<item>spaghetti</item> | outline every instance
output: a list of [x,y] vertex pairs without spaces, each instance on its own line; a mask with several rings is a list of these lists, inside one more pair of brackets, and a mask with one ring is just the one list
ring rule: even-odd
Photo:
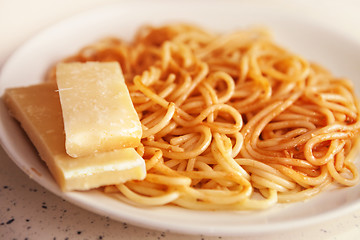
[[[352,85],[348,80],[336,77],[320,66],[309,62],[275,44],[269,33],[261,29],[249,29],[222,35],[213,34],[194,26],[182,24],[175,24],[159,27],[144,26],[140,29],[131,43],[115,38],[107,38],[86,47],[63,61],[118,61],[122,67],[132,100],[142,123],[143,133],[141,145],[136,149],[146,161],[147,177],[142,181],[133,181],[118,185],[105,187],[104,192],[119,194],[139,204],[154,206],[172,204],[191,209],[214,210],[245,210],[269,208],[277,203],[301,201],[313,196],[332,183],[351,187],[359,182],[359,174],[354,162],[354,150],[360,127],[359,107]],[[54,75],[50,73],[48,78],[53,79]]]

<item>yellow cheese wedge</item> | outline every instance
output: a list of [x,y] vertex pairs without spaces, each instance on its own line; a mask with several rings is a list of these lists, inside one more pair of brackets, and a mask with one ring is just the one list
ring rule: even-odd
[[117,62],[92,62],[82,63],[76,62],[74,63],[61,63],[57,65],[56,75],[64,121],[66,140],[66,151],[70,156],[75,157],[89,155],[94,153],[129,147],[135,147],[139,145],[142,133],[141,123],[132,102],[119,65]]
[[38,151],[41,157],[47,164],[53,176],[63,191],[78,190],[87,190],[101,186],[121,183],[128,180],[141,179],[145,177],[146,173],[144,160],[137,153],[133,148],[129,148],[96,154],[89,156],[77,158],[73,158],[68,155],[65,150],[65,139],[61,107],[57,87],[55,83],[46,83],[28,87],[7,89],[4,95],[4,100],[11,114],[19,121]]

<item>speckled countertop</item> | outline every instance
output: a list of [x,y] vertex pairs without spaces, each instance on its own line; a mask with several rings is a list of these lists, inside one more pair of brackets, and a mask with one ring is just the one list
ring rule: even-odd
[[[154,231],[133,226],[123,222],[117,222],[105,217],[89,212],[71,204],[51,193],[33,181],[12,162],[0,146],[0,239],[119,239],[158,239],[191,240],[240,239],[231,237],[217,236],[212,237],[204,236],[190,236],[166,232]],[[71,0],[53,1],[38,0],[26,1],[20,0],[8,1],[0,1],[0,67],[11,52],[30,36],[45,27],[61,19],[81,11],[95,7],[105,3],[117,2],[117,0],[81,0],[75,1]],[[354,240],[360,238],[360,210],[327,222],[294,231],[263,236],[241,237],[245,240],[270,240],[275,239],[279,240],[322,239]],[[314,1],[298,1],[296,7],[288,1],[274,0],[274,4],[286,4],[294,10],[304,11],[304,13],[317,15],[319,9],[325,14],[333,14],[333,26],[340,26],[360,42],[360,32],[358,28],[360,21],[360,17],[357,12],[360,8],[360,2],[355,0],[325,1],[315,1],[319,4],[316,8]],[[26,17],[27,21],[21,21]],[[19,32],[19,26],[23,30]]]

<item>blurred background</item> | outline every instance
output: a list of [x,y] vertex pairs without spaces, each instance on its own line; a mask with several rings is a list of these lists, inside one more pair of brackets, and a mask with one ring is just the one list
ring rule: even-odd
[[[134,2],[134,0],[37,0],[33,0],[29,1],[23,0],[0,0],[0,66],[15,48],[32,36],[43,29],[63,19],[71,16],[77,13],[92,9],[108,4],[119,2],[126,4],[126,2]],[[359,15],[360,5],[358,0],[319,0],[315,1],[309,0],[238,0],[238,2],[250,3],[256,5],[267,5],[270,11],[275,8],[285,9],[291,13],[303,15],[306,18],[312,19],[344,32],[344,34],[348,34],[360,41],[360,17]],[[225,5],[228,0],[181,0],[184,1],[202,1],[206,3],[213,1],[222,1]],[[162,3],[155,0],[151,0],[155,5]],[[139,4],[139,8],[141,8],[141,1],[136,0]]]

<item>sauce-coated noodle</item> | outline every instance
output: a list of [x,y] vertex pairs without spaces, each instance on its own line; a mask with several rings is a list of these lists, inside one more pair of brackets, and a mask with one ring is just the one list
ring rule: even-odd
[[[359,180],[359,174],[354,162],[354,151],[360,125],[358,104],[352,85],[348,80],[332,76],[328,71],[276,45],[266,31],[259,29],[251,29],[220,35],[210,33],[191,25],[175,24],[156,28],[147,26],[141,27],[131,44],[115,38],[108,38],[86,47],[64,61],[118,61],[122,67],[134,105],[143,125],[142,145],[136,149],[146,161],[147,176],[144,181],[134,181],[116,186],[104,187],[105,192],[118,193],[141,205],[156,205],[173,204],[192,209],[212,209],[235,210],[268,208],[279,202],[290,202],[304,200],[320,192],[332,182],[345,186],[354,186]],[[54,78],[50,71],[49,78]]]

